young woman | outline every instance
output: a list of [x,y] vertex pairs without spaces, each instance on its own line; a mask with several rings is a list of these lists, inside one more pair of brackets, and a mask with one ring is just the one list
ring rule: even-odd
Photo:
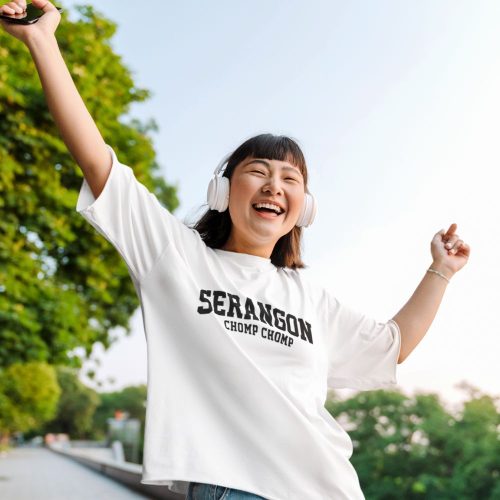
[[[133,169],[119,161],[113,148],[105,143],[81,99],[60,54],[54,33],[61,16],[50,1],[32,0],[46,12],[33,26],[1,25],[28,46],[37,67],[50,110],[73,157],[85,173],[77,203],[77,211],[120,251],[139,295],[147,340],[148,366],[148,396],[142,483],[163,485],[189,499],[256,499],[285,500],[364,499],[356,473],[349,460],[353,446],[347,434],[324,407],[328,388],[348,387],[362,390],[389,387],[396,383],[396,365],[405,359],[425,335],[434,318],[449,280],[467,261],[471,249],[455,234],[456,224],[435,234],[431,242],[432,263],[411,298],[392,319],[381,323],[340,303],[328,290],[309,283],[301,271],[301,230],[312,223],[317,209],[314,197],[308,192],[306,162],[297,142],[285,136],[263,134],[247,139],[217,167],[209,186],[207,213],[191,228],[180,222],[135,178]],[[10,14],[9,6],[24,5],[21,0],[3,5],[3,12]]]

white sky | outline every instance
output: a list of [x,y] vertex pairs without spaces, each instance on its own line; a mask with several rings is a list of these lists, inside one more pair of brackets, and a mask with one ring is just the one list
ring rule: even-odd
[[[447,402],[458,402],[464,395],[453,387],[463,379],[490,393],[500,393],[500,379],[497,362],[500,328],[498,309],[500,270],[497,254],[500,243],[498,181],[500,96],[500,3],[493,1],[402,1],[352,2],[326,1],[182,2],[149,1],[139,10],[135,2],[88,2],[119,25],[111,44],[132,72],[137,85],[152,90],[153,98],[133,106],[128,117],[156,120],[159,133],[151,133],[163,175],[169,183],[177,185],[181,205],[174,215],[183,220],[194,221],[206,199],[207,186],[220,159],[249,137],[264,132],[290,135],[300,143],[309,166],[309,188],[320,205],[314,225],[304,230],[304,258],[312,278],[329,288],[341,302],[382,320],[390,319],[407,302],[431,263],[430,243],[435,233],[455,222],[459,236],[472,247],[468,264],[451,280],[437,316],[423,341],[397,371],[399,388],[410,395],[415,390],[438,391]],[[104,355],[98,344],[93,352],[102,362],[97,371],[99,379],[115,378],[117,383],[103,386],[109,390],[146,382],[146,346],[140,310],[132,318],[133,334],[117,343]],[[64,1],[65,8],[80,2]]]

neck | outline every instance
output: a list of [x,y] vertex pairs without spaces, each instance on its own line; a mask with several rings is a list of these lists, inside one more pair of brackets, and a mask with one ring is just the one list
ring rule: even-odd
[[227,242],[220,248],[223,250],[231,251],[233,252],[244,253],[261,257],[269,259],[271,256],[272,248],[265,247],[245,244],[234,242],[230,237]]

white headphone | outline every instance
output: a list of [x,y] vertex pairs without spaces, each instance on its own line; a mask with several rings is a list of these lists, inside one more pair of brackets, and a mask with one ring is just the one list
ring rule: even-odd
[[[207,192],[207,201],[210,209],[222,212],[228,208],[229,202],[229,197],[230,185],[229,178],[224,176],[217,176],[217,175],[228,160],[226,158],[215,168],[214,175],[209,184]],[[303,204],[301,213],[296,224],[299,227],[307,227],[311,225],[314,220],[317,210],[317,204],[313,195],[309,193],[305,193],[304,203]]]

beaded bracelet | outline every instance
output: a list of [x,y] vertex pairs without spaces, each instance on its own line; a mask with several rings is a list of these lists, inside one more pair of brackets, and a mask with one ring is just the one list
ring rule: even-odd
[[434,273],[440,276],[445,279],[449,282],[450,282],[450,279],[448,278],[443,274],[442,273],[431,268],[430,268],[426,270]]

